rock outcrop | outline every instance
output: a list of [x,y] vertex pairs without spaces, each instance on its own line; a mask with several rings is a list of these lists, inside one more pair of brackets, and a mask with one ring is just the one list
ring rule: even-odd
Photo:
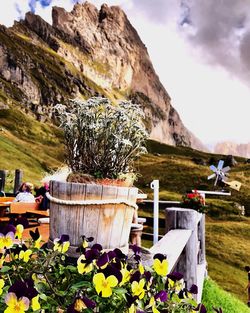
[[205,149],[199,140],[185,128],[177,112],[172,106],[170,97],[155,72],[146,48],[123,11],[119,7],[103,5],[100,10],[88,2],[82,4],[76,4],[70,13],[61,8],[55,6],[52,11],[52,25],[50,25],[40,17],[31,13],[27,13],[24,21],[18,22],[11,28],[0,27],[0,86],[3,91],[0,95],[0,102],[8,101],[20,105],[28,112],[32,112],[40,120],[45,121],[51,119],[53,106],[69,97],[75,97],[106,96],[115,101],[122,98],[130,99],[142,105],[146,115],[145,122],[150,133],[151,138],[167,144],[189,146],[198,149]]

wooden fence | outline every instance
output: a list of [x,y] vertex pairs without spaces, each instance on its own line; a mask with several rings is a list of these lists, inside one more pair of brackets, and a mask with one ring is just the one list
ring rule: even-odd
[[[9,195],[14,195],[16,194],[18,190],[21,185],[23,177],[23,171],[19,169],[16,169],[15,171],[14,178],[14,182],[13,193],[9,193]],[[0,192],[5,193],[5,189],[6,179],[8,171],[6,170],[0,170]]]
[[164,237],[153,246],[151,247],[150,252],[152,255],[158,253],[166,254],[169,264],[169,272],[178,271],[184,275],[184,280],[188,289],[194,284],[198,286],[198,295],[194,296],[199,303],[201,300],[204,278],[206,275],[205,241],[205,215],[190,209],[176,208],[166,208],[166,233]]

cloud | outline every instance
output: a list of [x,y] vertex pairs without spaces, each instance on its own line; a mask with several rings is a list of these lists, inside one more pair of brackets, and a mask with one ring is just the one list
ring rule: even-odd
[[242,0],[229,0],[225,1],[221,0],[184,0],[189,9],[189,14],[190,24],[179,29],[192,47],[198,50],[203,61],[215,65],[221,66],[233,75],[236,75],[247,84],[250,77],[250,59],[249,55],[250,41],[250,18],[249,5],[248,1]]
[[53,0],[29,0],[29,4],[28,2],[31,12],[35,13],[37,4],[38,2],[41,6],[41,7],[45,8],[49,6],[51,5],[49,4],[51,4]]

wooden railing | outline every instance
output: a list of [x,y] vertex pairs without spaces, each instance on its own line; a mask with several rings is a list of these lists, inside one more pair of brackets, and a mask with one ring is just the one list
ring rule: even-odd
[[198,295],[194,296],[199,303],[201,300],[204,278],[206,274],[205,242],[205,215],[190,209],[176,208],[166,208],[166,233],[164,237],[153,246],[150,249],[151,254],[161,253],[166,254],[169,264],[169,272],[177,271],[183,274],[187,289],[189,289],[194,284],[198,286]]

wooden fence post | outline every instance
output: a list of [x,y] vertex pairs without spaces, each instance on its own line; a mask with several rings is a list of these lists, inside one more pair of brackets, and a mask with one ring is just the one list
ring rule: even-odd
[[192,234],[185,247],[177,265],[176,270],[184,275],[184,279],[186,283],[186,287],[189,289],[193,284],[197,285],[197,263],[198,245],[198,241],[197,222],[199,218],[199,214],[195,211],[190,209],[178,208],[166,208],[166,227],[167,231],[174,229],[185,229],[192,230]]
[[200,221],[198,225],[198,239],[200,243],[200,248],[199,252],[198,257],[199,264],[206,262],[205,244],[205,214],[203,214]]
[[4,193],[5,185],[5,184],[7,172],[6,170],[0,170],[0,192],[3,191]]
[[18,191],[22,183],[23,175],[23,171],[19,169],[16,169],[15,172],[14,188],[13,192],[16,196],[16,194]]

